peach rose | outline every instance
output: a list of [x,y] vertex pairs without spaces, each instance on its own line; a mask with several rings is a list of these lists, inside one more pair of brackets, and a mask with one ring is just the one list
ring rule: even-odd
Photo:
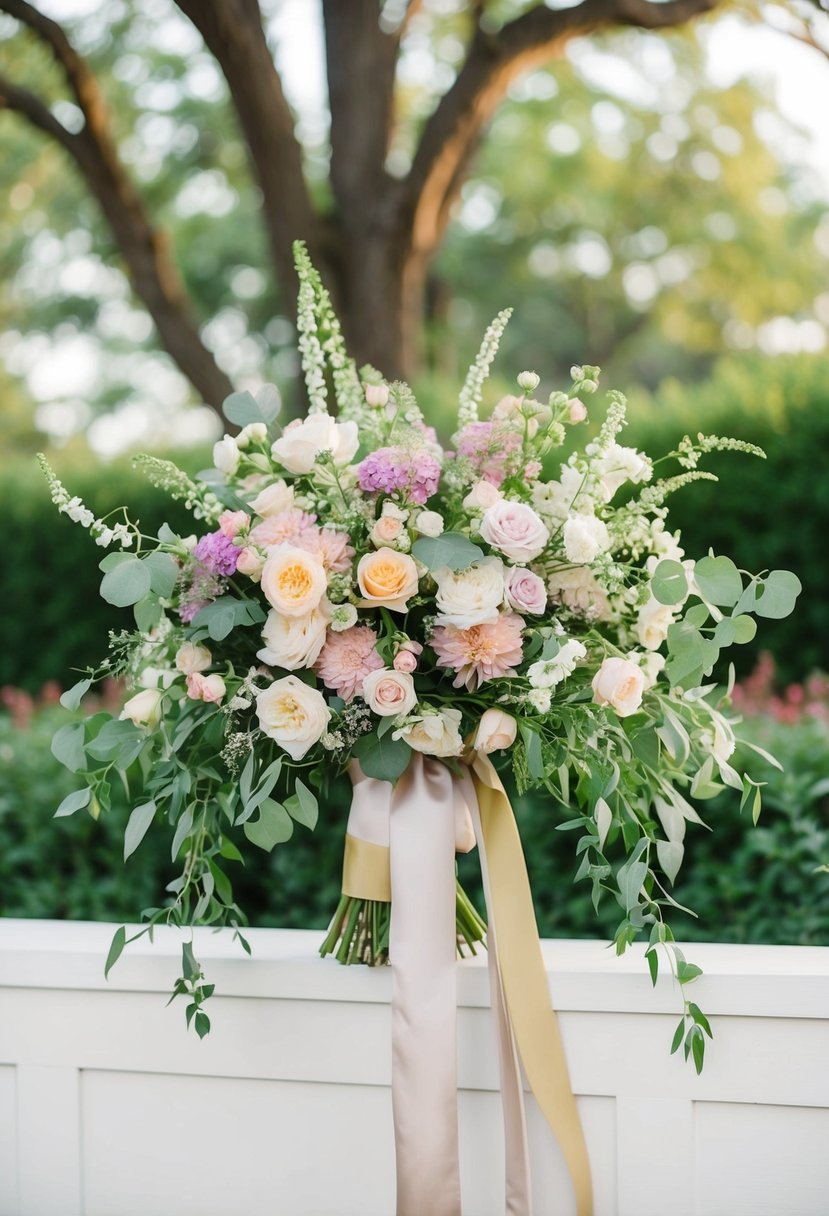
[[358,564],[357,577],[358,584],[364,598],[363,607],[386,607],[393,611],[404,612],[408,611],[408,600],[418,592],[417,570],[413,558],[387,547],[381,547],[374,552],[363,556]]
[[256,547],[246,546],[241,551],[237,560],[237,572],[246,575],[255,581],[260,577],[265,564],[265,556]]
[[499,709],[491,708],[485,711],[480,720],[474,742],[474,747],[478,750],[488,754],[494,751],[511,747],[515,740],[517,732],[517,723],[515,718]]
[[409,650],[401,649],[395,656],[393,660],[393,666],[396,671],[404,673],[411,673],[417,668],[417,656]]
[[327,579],[323,565],[315,555],[296,546],[284,544],[275,547],[270,551],[262,572],[261,584],[263,592],[270,603],[278,612],[288,616],[306,616],[319,606],[327,588]]
[[295,760],[300,760],[322,736],[327,727],[331,712],[323,696],[318,690],[307,685],[292,674],[276,681],[257,695],[257,712],[260,728]]
[[403,524],[399,519],[391,515],[382,515],[375,523],[370,533],[370,539],[377,548],[393,544],[398,538],[403,530]]
[[216,673],[206,676],[198,672],[192,672],[186,676],[187,694],[189,698],[210,703],[220,703],[226,692],[226,687],[223,678]]
[[411,674],[384,668],[380,668],[372,671],[364,677],[362,696],[372,711],[380,716],[398,717],[408,714],[415,706],[418,701]]
[[627,659],[616,657],[609,657],[603,661],[592,682],[595,701],[600,705],[610,705],[620,717],[626,717],[637,711],[642,702],[645,680],[643,671],[634,663]]

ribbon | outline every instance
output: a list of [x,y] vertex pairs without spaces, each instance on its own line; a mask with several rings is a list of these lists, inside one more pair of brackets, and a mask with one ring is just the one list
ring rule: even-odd
[[416,753],[396,786],[364,776],[356,764],[350,766],[354,792],[346,839],[343,893],[361,898],[391,900],[390,957],[393,973],[392,1018],[392,1090],[397,1170],[397,1216],[460,1216],[455,1025],[456,1015],[455,851],[466,852],[478,842],[488,913],[488,959],[492,1007],[498,1045],[505,1132],[506,1216],[532,1216],[533,1209],[520,1060],[537,1102],[561,1148],[573,1183],[578,1216],[593,1216],[590,1167],[556,1015],[551,1005],[524,857],[512,808],[494,767],[485,755],[473,753],[469,770],[456,777],[439,761]]

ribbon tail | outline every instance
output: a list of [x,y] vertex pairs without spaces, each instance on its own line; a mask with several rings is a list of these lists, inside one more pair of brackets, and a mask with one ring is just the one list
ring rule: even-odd
[[494,768],[486,757],[478,753],[473,760],[473,776],[481,828],[481,858],[488,874],[489,921],[497,926],[499,950],[497,962],[510,1022],[531,1090],[561,1149],[571,1177],[578,1216],[593,1216],[593,1198],[589,1157],[571,1083],[558,1020],[551,1004],[524,856],[512,807]]

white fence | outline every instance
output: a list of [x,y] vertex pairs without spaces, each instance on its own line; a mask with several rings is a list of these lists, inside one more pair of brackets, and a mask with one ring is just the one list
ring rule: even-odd
[[[390,1216],[395,1206],[390,1092],[390,974],[318,959],[316,932],[252,930],[252,960],[225,933],[196,932],[196,951],[218,992],[209,1002],[214,1029],[203,1042],[184,1030],[183,1003],[164,1008],[180,959],[180,938],[171,932],[129,947],[106,983],[101,972],[114,925],[0,920],[0,1216]],[[597,1216],[827,1216],[829,1212],[829,949],[711,946],[688,947],[688,956],[705,968],[693,998],[712,1016],[715,1036],[701,1077],[668,1050],[679,1008],[679,995],[667,977],[652,990],[640,950],[618,959],[600,942],[546,941],[543,948],[593,1164]],[[485,966],[474,960],[459,965],[459,1069],[464,1216],[503,1214],[500,1112]],[[531,1103],[530,1117],[538,1216],[569,1216],[573,1205],[556,1148]]]

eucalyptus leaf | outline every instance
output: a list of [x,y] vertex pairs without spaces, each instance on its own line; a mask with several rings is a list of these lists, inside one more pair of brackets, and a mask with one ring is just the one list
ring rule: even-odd
[[55,812],[53,817],[66,817],[89,805],[92,791],[87,787],[68,794],[62,801]]
[[357,759],[364,774],[375,779],[393,782],[404,772],[411,758],[411,749],[403,739],[395,740],[388,735],[381,739],[373,732],[360,737],[352,751]]
[[86,766],[86,760],[84,748],[85,730],[83,723],[70,723],[58,729],[51,742],[51,751],[54,757],[70,771],[75,772],[82,771]]
[[603,850],[604,846],[612,821],[612,814],[611,809],[604,798],[599,798],[596,803],[594,810],[594,817],[598,831],[599,841],[599,849]]
[[105,573],[100,586],[100,594],[105,601],[115,606],[122,607],[131,606],[148,594],[151,588],[151,570],[140,558],[131,557]]
[[436,537],[420,537],[412,547],[412,555],[431,571],[447,568],[453,571],[463,570],[484,558],[483,550],[473,543],[465,536],[459,533],[448,532]]
[[647,862],[638,860],[627,863],[621,867],[617,875],[617,880],[625,911],[628,912],[637,905],[642,886],[648,871]]
[[681,564],[676,561],[665,559],[656,566],[651,582],[651,593],[658,602],[664,605],[678,605],[684,601],[688,593],[688,584],[686,572]]
[[708,556],[697,562],[694,568],[694,577],[702,595],[705,600],[720,607],[733,607],[741,597],[743,589],[742,578],[736,565],[730,558],[723,556]]
[[145,565],[150,570],[151,589],[156,595],[166,599],[172,596],[178,579],[179,567],[172,555],[159,551],[155,551],[148,554],[143,560]]
[[287,841],[293,833],[293,823],[290,815],[283,805],[268,797],[261,805],[258,818],[244,823],[245,836],[255,845],[269,853],[278,844]]
[[222,412],[227,420],[231,423],[243,427],[255,423],[268,422],[259,405],[251,393],[246,391],[238,391],[229,395],[222,403]]
[[104,975],[106,980],[110,971],[120,956],[126,944],[126,928],[122,925],[116,931],[113,937],[104,967]]
[[125,832],[124,845],[124,861],[138,848],[153,820],[156,810],[156,804],[153,800],[135,807],[129,818]]
[[301,779],[295,778],[295,790],[296,806],[289,806],[290,799],[286,801],[286,806],[293,818],[311,830],[315,829],[318,819],[319,808],[317,798]]
[[802,584],[796,575],[789,571],[781,570],[772,570],[763,581],[762,590],[757,593],[755,611],[757,615],[769,619],[781,619],[791,614],[794,608],[796,600],[802,589]]
[[158,596],[151,592],[140,599],[134,606],[133,611],[137,629],[142,633],[146,634],[161,620],[162,610]]
[[659,864],[673,886],[675,880],[681,866],[684,855],[684,846],[680,842],[657,840],[656,845]]
[[60,696],[60,704],[68,710],[76,710],[80,705],[83,697],[92,685],[92,680],[88,677],[78,682]]

